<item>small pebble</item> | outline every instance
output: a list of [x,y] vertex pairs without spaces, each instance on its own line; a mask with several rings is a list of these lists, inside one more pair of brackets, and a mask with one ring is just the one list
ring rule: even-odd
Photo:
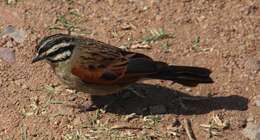
[[9,63],[14,63],[16,61],[15,56],[15,51],[14,53],[13,49],[9,48],[0,48],[0,59],[1,59],[6,62]]
[[23,84],[22,85],[22,89],[29,89],[29,87],[27,85]]
[[247,122],[251,122],[255,121],[255,118],[251,115],[247,118]]
[[185,88],[186,93],[187,92],[191,92],[193,90],[190,88]]
[[122,29],[125,30],[129,30],[136,27],[133,26],[135,25],[133,25],[129,23],[123,23],[121,26]]
[[144,6],[143,9],[145,11],[149,9],[149,7],[148,6]]

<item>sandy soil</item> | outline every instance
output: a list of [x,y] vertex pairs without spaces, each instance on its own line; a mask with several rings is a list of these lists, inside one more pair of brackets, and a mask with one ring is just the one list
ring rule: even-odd
[[[79,1],[73,0],[21,0],[11,3],[0,1],[0,27],[2,31],[6,26],[11,25],[26,32],[26,39],[21,43],[9,43],[13,40],[2,41],[6,38],[1,38],[1,47],[13,48],[16,55],[16,61],[13,65],[0,60],[0,139],[118,139],[188,139],[184,126],[184,119],[191,119],[192,129],[197,139],[237,139],[242,140],[247,139],[241,132],[248,122],[260,123],[259,107],[255,105],[256,97],[260,90],[260,59],[259,47],[260,41],[260,0],[243,0],[239,1],[231,0],[126,0],[83,0]],[[105,102],[116,101],[111,105],[89,112],[79,112],[79,109],[70,107],[70,105],[84,105],[88,99],[87,94],[75,92],[60,84],[50,68],[46,63],[30,64],[37,41],[44,36],[61,32],[66,34],[68,29],[73,34],[82,35],[109,43],[116,46],[127,47],[136,42],[144,41],[151,31],[163,29],[165,33],[171,34],[171,38],[156,40],[148,45],[152,48],[129,49],[146,54],[156,59],[173,64],[201,66],[212,69],[212,76],[216,83],[209,85],[203,85],[193,88],[189,88],[163,81],[149,80],[135,86],[135,90],[144,95],[144,98],[135,95],[128,90],[119,95],[101,98]],[[206,131],[202,124],[218,126],[218,130]],[[213,135],[218,131],[218,136]]]

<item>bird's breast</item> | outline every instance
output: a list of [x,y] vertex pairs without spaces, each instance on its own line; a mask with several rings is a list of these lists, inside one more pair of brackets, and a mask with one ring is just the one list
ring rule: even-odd
[[71,71],[71,66],[69,63],[65,63],[63,62],[51,67],[53,67],[53,71],[54,69],[56,76],[59,78],[62,83],[66,85],[70,88],[79,91],[92,95],[102,96],[116,93],[123,88],[122,86],[118,85],[110,85],[94,84],[88,83],[83,81],[78,77],[72,74]]

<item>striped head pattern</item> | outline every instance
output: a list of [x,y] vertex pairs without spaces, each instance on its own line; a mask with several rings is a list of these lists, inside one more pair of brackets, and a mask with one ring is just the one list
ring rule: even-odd
[[39,42],[36,48],[36,53],[37,53],[33,58],[32,63],[42,60],[46,59],[47,60],[53,62],[65,61],[66,60],[72,55],[73,49],[75,46],[75,42],[76,38],[73,36],[68,35],[64,34],[56,34],[44,38]]

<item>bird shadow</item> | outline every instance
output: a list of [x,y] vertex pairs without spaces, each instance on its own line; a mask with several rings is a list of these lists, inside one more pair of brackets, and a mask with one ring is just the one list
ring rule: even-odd
[[[142,115],[144,116],[154,114],[152,115],[161,114],[165,114],[188,115],[195,115],[208,113],[215,110],[225,109],[226,110],[237,110],[241,111],[243,110],[247,110],[248,106],[248,99],[244,97],[236,95],[226,96],[213,97],[193,96],[187,94],[179,91],[174,90],[164,87],[156,85],[142,84],[135,84],[131,90],[127,89],[120,94],[107,96],[97,97],[92,98],[94,104],[98,104],[98,107],[103,107],[108,112],[123,115],[134,113],[138,115]],[[139,96],[138,96],[132,92],[139,93]]]

